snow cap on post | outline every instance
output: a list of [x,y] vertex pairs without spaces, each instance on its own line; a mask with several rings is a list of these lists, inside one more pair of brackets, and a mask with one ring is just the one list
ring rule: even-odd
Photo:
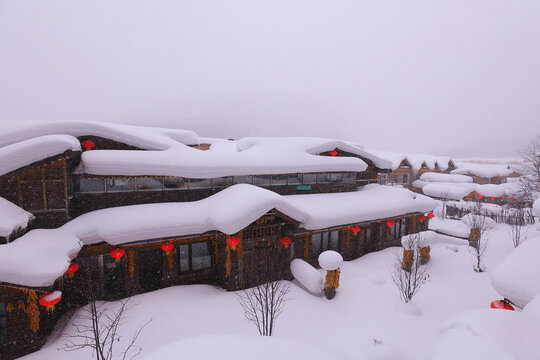
[[339,268],[342,264],[343,263],[343,259],[341,255],[337,252],[332,250],[328,250],[321,253],[318,258],[319,265],[325,270],[335,270]]

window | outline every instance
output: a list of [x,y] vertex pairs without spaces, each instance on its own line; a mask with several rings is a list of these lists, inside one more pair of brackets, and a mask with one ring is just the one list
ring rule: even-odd
[[356,177],[354,173],[347,173],[343,174],[343,183],[346,184],[354,184],[356,180]]
[[306,173],[308,174],[303,174],[303,184],[316,184],[317,182],[317,178],[316,174],[310,173]]
[[94,192],[99,193],[103,193],[105,190],[105,183],[103,179],[86,179],[83,178],[79,179],[79,192],[84,193],[90,193]]
[[212,187],[227,187],[231,185],[232,185],[232,177],[218,177],[220,178],[215,178],[211,179]]
[[271,184],[273,186],[286,185],[287,183],[287,175],[272,175]]
[[332,173],[330,176],[330,182],[333,183],[342,183],[343,181],[343,174],[341,173]]
[[339,231],[337,230],[335,231],[312,234],[312,239],[311,258],[315,259],[324,251],[329,250],[333,250],[337,251],[339,247]]
[[189,188],[192,189],[198,189],[209,188],[211,187],[211,183],[210,179],[189,179]]
[[257,176],[253,176],[253,183],[254,185],[263,186],[269,186],[271,181],[271,177],[268,175],[259,175]]
[[387,179],[387,174],[378,174],[379,176],[379,184],[384,185],[386,185]]
[[409,174],[403,174],[403,184],[408,184],[409,182]]
[[302,175],[300,174],[293,174],[289,175],[287,180],[289,185],[298,185],[302,184]]
[[233,181],[234,184],[238,184],[242,183],[251,184],[253,183],[253,177],[251,176],[234,176]]
[[318,174],[317,175],[317,183],[329,183],[330,181],[330,174],[326,173],[320,173]]
[[0,302],[0,344],[6,343],[8,339],[7,332],[7,325],[6,308],[5,303]]
[[136,186],[137,190],[145,191],[150,190],[163,190],[163,183],[161,178],[137,178],[136,181]]
[[167,190],[179,190],[188,189],[188,179],[180,177],[168,177],[164,178],[164,189]]
[[212,264],[212,247],[211,242],[198,242],[200,243],[185,244],[179,245],[179,254],[180,272],[196,271],[211,268]]
[[132,178],[122,178],[120,179],[107,179],[107,191],[110,192],[133,191],[135,190],[135,180]]
[[499,183],[502,184],[507,183],[507,178],[505,177],[501,177]]

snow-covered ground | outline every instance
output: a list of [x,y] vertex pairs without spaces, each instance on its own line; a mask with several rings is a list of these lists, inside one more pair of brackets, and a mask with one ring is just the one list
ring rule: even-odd
[[[497,223],[491,234],[485,261],[487,272],[477,273],[473,271],[473,257],[467,246],[436,243],[431,246],[431,259],[430,280],[412,300],[421,313],[415,314],[400,303],[398,292],[391,279],[390,271],[400,248],[391,248],[364,256],[341,266],[340,286],[334,299],[330,300],[310,294],[293,281],[285,311],[278,320],[273,339],[261,339],[252,325],[244,320],[244,314],[235,294],[210,286],[198,285],[172,287],[136,296],[137,308],[131,312],[127,323],[120,328],[124,338],[117,346],[119,351],[138,325],[152,319],[140,336],[138,343],[143,349],[140,359],[154,360],[169,359],[366,359],[419,360],[426,359],[505,359],[539,359],[540,343],[534,340],[540,338],[540,318],[534,311],[524,312],[490,309],[490,301],[502,298],[491,285],[490,272],[514,249],[506,225]],[[24,360],[41,359],[70,360],[75,358],[83,360],[92,359],[90,351],[65,352],[57,349],[65,342],[59,337],[51,339],[41,351],[25,356]],[[64,332],[74,332],[68,320]],[[528,234],[537,236],[537,232],[530,225]],[[119,304],[109,303],[110,308]]]

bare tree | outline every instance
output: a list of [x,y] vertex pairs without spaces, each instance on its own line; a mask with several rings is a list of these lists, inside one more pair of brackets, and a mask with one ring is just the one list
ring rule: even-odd
[[283,311],[285,303],[288,299],[286,297],[290,289],[290,283],[287,281],[280,280],[260,285],[251,289],[243,290],[237,294],[240,303],[244,309],[246,319],[257,327],[258,332],[262,336],[272,336],[275,326],[276,320]]
[[540,136],[532,139],[530,143],[524,148],[517,152],[523,161],[521,168],[522,175],[519,182],[520,193],[530,202],[534,201],[540,194]]
[[136,303],[130,298],[125,299],[120,301],[119,307],[115,309],[109,309],[106,302],[97,301],[96,297],[97,291],[94,280],[93,282],[88,275],[87,282],[87,288],[79,293],[87,299],[88,305],[82,309],[80,314],[76,315],[72,324],[74,329],[74,333],[63,335],[66,343],[60,349],[66,351],[73,351],[85,348],[92,349],[97,360],[110,360],[114,358],[125,360],[133,359],[141,353],[142,348],[136,344],[137,339],[146,325],[152,321],[150,320],[137,328],[131,337],[124,351],[120,352],[119,357],[115,355],[116,351],[115,345],[119,342],[122,336],[119,332],[119,327],[125,323],[127,313],[135,307]]
[[438,197],[442,203],[442,208],[441,219],[446,219],[447,217],[447,205],[450,200],[450,191],[448,190],[442,190],[441,192],[440,190]]
[[527,222],[525,217],[525,213],[523,208],[513,209],[512,214],[507,216],[507,223],[510,227],[509,234],[513,243],[514,247],[518,247],[522,241],[527,235],[527,228],[526,226]]
[[475,262],[473,267],[476,272],[484,272],[484,256],[489,240],[489,231],[493,223],[493,220],[487,216],[487,212],[485,211],[481,202],[477,201],[474,205],[470,214],[466,215],[468,219],[468,224],[471,229],[471,233],[469,242],[475,258]]
[[392,275],[392,279],[399,291],[401,300],[406,303],[410,302],[415,294],[419,291],[420,287],[429,280],[429,274],[428,272],[431,266],[429,262],[423,266],[421,263],[420,249],[426,246],[426,240],[423,234],[419,233],[409,235],[405,241],[404,239],[404,250],[413,251],[412,258],[406,259],[404,255],[399,251],[396,252],[396,260],[391,275]]

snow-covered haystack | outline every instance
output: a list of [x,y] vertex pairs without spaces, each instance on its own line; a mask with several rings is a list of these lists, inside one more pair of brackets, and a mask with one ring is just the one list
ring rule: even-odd
[[163,347],[143,357],[144,360],[160,360],[183,359],[211,360],[218,359],[250,360],[254,359],[263,360],[274,360],[278,359],[285,360],[310,359],[325,360],[349,360],[348,356],[341,354],[337,350],[303,341],[277,337],[234,335],[206,335],[178,341]]
[[325,270],[337,270],[343,263],[343,257],[337,252],[332,250],[328,250],[321,253],[318,258],[319,265]]
[[538,294],[540,293],[540,237],[535,237],[529,239],[513,250],[495,269],[490,276],[492,284],[499,294],[508,299],[518,306],[522,308]]
[[471,311],[460,314],[446,322],[440,331],[431,351],[431,360],[447,360],[451,359],[468,360],[502,360],[535,359],[540,352],[540,343],[538,339],[540,332],[540,322],[537,317],[514,311],[485,309]]
[[324,285],[323,282],[323,278],[319,271],[312,266],[308,263],[301,259],[293,259],[290,265],[291,272],[295,279],[306,289],[310,292],[316,295],[322,295]]

